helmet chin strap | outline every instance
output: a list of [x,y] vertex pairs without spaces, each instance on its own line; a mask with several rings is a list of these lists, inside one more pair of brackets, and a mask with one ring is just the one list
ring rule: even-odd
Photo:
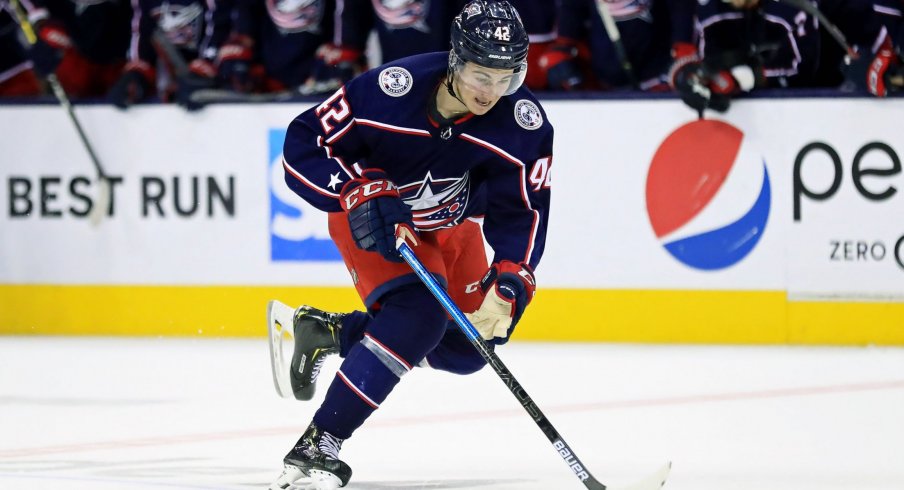
[[463,106],[467,109],[467,104],[458,96],[453,87],[454,73],[450,71],[449,75],[447,77],[445,84],[448,92],[452,97],[461,102]]

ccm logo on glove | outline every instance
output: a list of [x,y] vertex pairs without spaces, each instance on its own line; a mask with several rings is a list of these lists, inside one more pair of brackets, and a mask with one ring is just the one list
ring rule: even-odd
[[365,200],[377,197],[384,196],[398,197],[399,195],[397,188],[394,183],[385,179],[366,182],[360,185],[349,192],[344,196],[342,205],[344,210],[348,211],[355,208],[359,203]]

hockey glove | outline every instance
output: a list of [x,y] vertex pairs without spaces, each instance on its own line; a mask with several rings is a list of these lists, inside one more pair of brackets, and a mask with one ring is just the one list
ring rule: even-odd
[[846,80],[858,90],[867,91],[871,94],[878,97],[886,97],[889,91],[898,88],[890,80],[897,67],[901,65],[901,61],[895,51],[889,38],[886,38],[884,42],[876,52],[873,58],[861,56],[842,66]]
[[127,64],[123,73],[119,80],[113,85],[108,94],[109,100],[118,108],[125,109],[135,103],[144,99],[151,94],[153,85],[156,78],[154,70],[148,63],[141,61],[134,61]]
[[216,83],[216,69],[211,61],[199,58],[192,61],[189,65],[189,73],[185,76],[179,78],[177,82],[176,99],[176,103],[190,111],[200,110],[203,105],[192,102],[191,95],[197,90],[213,88]]
[[579,50],[576,45],[565,42],[557,42],[540,56],[538,60],[538,66],[545,71],[548,87],[552,90],[581,90],[584,86],[584,79],[581,73],[578,60]]
[[252,90],[250,71],[250,66],[253,56],[253,50],[254,42],[252,38],[242,35],[234,35],[219,49],[217,60],[218,74],[225,86],[237,92],[246,93]]
[[504,344],[508,341],[524,310],[535,294],[535,281],[531,268],[526,264],[519,264],[504,260],[492,265],[481,281],[480,286],[485,296],[481,305],[478,310],[472,313],[465,313],[468,319],[484,339],[498,345]]
[[398,189],[381,169],[367,169],[362,172],[362,177],[351,180],[344,185],[340,194],[340,203],[348,218],[351,232],[357,246],[363,250],[377,252],[387,260],[395,262],[404,261],[396,248],[397,227],[399,235],[417,242],[410,208],[402,201]]
[[29,50],[29,56],[32,61],[34,70],[40,77],[47,77],[49,74],[54,73],[62,60],[65,50],[72,48],[72,41],[61,24],[51,21],[43,21],[36,26],[37,38],[35,42]]
[[730,105],[731,97],[742,92],[746,92],[752,89],[756,82],[756,77],[752,68],[746,65],[738,65],[729,70],[708,70],[701,62],[691,62],[679,67],[671,77],[672,85],[687,105],[701,113],[708,108],[720,112],[726,112]]
[[315,64],[311,75],[300,89],[301,95],[311,95],[331,93],[355,76],[363,72],[366,64],[364,56],[361,51],[332,44],[324,44],[317,49],[315,56]]

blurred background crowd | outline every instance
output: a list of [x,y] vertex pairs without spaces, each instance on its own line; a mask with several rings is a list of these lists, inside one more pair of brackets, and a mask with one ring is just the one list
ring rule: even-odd
[[[176,102],[191,108],[192,94],[202,90],[218,93],[315,95],[330,92],[363,70],[407,56],[448,49],[450,24],[467,0],[0,0],[0,97],[36,97],[47,93],[46,76],[54,73],[71,98],[104,98],[122,108],[144,101]],[[760,88],[832,88],[884,97],[903,88],[902,52],[904,48],[904,0],[509,0],[519,12],[531,39],[526,85],[534,91],[608,91],[677,92],[690,107],[726,110],[732,98]]]

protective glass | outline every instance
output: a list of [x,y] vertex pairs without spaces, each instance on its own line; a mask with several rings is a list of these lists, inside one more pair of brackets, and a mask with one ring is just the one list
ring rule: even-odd
[[473,63],[468,63],[453,54],[450,59],[454,75],[464,84],[476,92],[491,95],[497,97],[511,95],[522,85],[526,75],[527,69],[526,61],[522,62],[519,68],[513,72],[484,67]]

